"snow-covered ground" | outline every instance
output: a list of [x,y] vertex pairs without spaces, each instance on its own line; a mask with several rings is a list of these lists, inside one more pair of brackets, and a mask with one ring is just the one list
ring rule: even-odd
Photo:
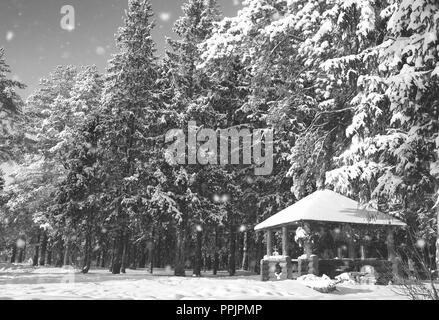
[[113,275],[105,269],[92,269],[89,274],[81,274],[76,270],[70,269],[41,267],[35,268],[23,265],[0,265],[0,299],[230,299],[234,300],[247,299],[390,299],[402,299],[406,298],[397,293],[397,288],[393,286],[385,286],[342,284],[337,285],[337,291],[328,294],[320,293],[306,286],[299,281],[291,280],[271,282],[263,282],[259,280],[259,276],[241,272],[235,277],[228,277],[226,273],[220,273],[217,277],[205,272],[201,278],[183,277],[173,277],[171,269],[156,269],[153,276],[143,269],[135,270],[128,269],[126,274]]

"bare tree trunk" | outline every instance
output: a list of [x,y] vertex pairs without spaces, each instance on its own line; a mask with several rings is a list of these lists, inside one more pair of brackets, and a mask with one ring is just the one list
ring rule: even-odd
[[121,271],[122,273],[126,273],[127,258],[128,252],[128,235],[127,232],[123,238],[123,245],[122,254],[121,267]]
[[23,247],[19,249],[19,253],[18,262],[21,263],[22,263],[25,258],[24,256],[25,256],[26,245],[25,243]]
[[64,244],[62,238],[60,238],[56,243],[56,245],[54,245],[56,256],[55,266],[57,267],[61,267],[63,264],[63,254],[64,248],[63,250]]
[[12,247],[12,253],[10,262],[13,263],[15,263],[16,259],[17,249],[17,245],[14,241],[14,243]]
[[33,260],[33,266],[37,266],[38,265],[39,255],[40,241],[40,237],[41,235],[39,230],[38,233],[37,240],[36,242],[34,255]]
[[175,263],[175,268],[174,272],[175,276],[185,276],[185,241],[184,228],[182,225],[178,226],[177,227],[176,252]]
[[70,244],[68,238],[65,242],[64,251],[63,265],[66,266],[70,264],[70,258],[69,260],[70,254]]
[[119,231],[119,233],[115,241],[114,255],[111,270],[113,274],[120,274],[122,265],[122,260],[123,250],[124,244],[122,231]]
[[229,252],[228,267],[229,275],[231,276],[235,275],[236,271],[236,227],[234,222],[233,220],[230,224],[229,235]]
[[115,255],[116,247],[116,239],[113,239],[113,242],[111,252],[111,258],[109,271],[112,272],[113,268]]
[[149,250],[150,269],[150,274],[153,274],[154,264],[154,244],[155,240],[154,235],[154,231],[153,229],[151,243]]
[[217,275],[217,273],[219,266],[219,227],[216,227],[215,230],[214,252],[213,271],[213,275]]
[[39,260],[39,264],[40,266],[44,266],[45,265],[47,248],[47,244],[48,240],[47,233],[46,231],[43,231],[43,235],[41,243],[41,252]]
[[259,274],[260,272],[260,261],[263,257],[264,255],[264,251],[263,236],[262,232],[257,232],[256,235],[256,240],[255,259],[254,272]]
[[50,265],[52,264],[52,252],[53,250],[52,245],[47,252],[47,263],[45,264]]
[[243,238],[243,249],[242,262],[241,269],[244,270],[248,270],[248,236],[247,231],[244,231]]
[[85,252],[82,270],[82,273],[88,273],[89,270],[91,265],[91,244],[92,240],[91,236],[91,232],[89,229],[87,232],[85,246]]
[[138,252],[137,247],[138,247],[136,243],[135,242],[132,246],[132,261],[131,268],[134,270],[138,269],[137,268],[137,260],[138,262],[137,256]]
[[201,276],[202,260],[202,231],[198,231],[197,229],[196,240],[196,247],[195,258],[194,275],[199,276]]
[[159,268],[163,267],[162,262],[162,252],[163,254],[162,245],[162,235],[159,231],[158,235],[155,254],[155,263]]
[[140,243],[139,245],[141,249],[141,258],[139,262],[139,267],[141,268],[145,268],[147,267],[146,263],[147,265],[147,242],[143,243]]
[[103,269],[104,268],[106,264],[107,252],[107,247],[105,246],[106,247],[102,250],[101,261],[100,265]]
[[100,249],[98,253],[97,252],[96,261],[96,267],[99,267],[100,265],[103,253],[102,249],[101,251]]

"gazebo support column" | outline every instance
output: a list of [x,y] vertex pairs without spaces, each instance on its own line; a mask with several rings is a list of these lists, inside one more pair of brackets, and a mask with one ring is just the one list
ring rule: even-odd
[[268,229],[266,231],[266,252],[267,256],[271,256],[272,254],[272,231]]
[[355,259],[356,256],[355,251],[355,246],[352,236],[350,239],[349,237],[348,250],[349,258],[351,259]]
[[283,256],[287,256],[288,254],[288,229],[285,225],[283,228],[282,226],[282,254]]
[[394,232],[393,228],[388,228],[387,237],[387,242],[386,240],[388,255],[388,261],[392,261],[392,270],[395,275],[399,274],[398,273],[397,259],[396,254],[394,240]]
[[[308,239],[304,241],[304,252],[306,255],[307,259],[309,259],[312,254],[312,245],[309,239]],[[304,227],[305,231],[309,234],[311,234],[311,228],[309,224],[310,223],[304,223]]]
[[351,259],[355,259],[356,257],[355,246],[354,237],[354,233],[353,229],[349,226],[350,227],[346,228],[348,235],[348,257]]
[[365,246],[362,244],[360,247],[361,260],[365,260],[366,258],[366,253]]

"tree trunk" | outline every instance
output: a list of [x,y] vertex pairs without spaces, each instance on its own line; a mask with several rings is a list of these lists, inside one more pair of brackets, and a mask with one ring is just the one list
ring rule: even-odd
[[122,231],[120,231],[115,242],[114,255],[111,270],[113,274],[120,274],[122,265],[122,259],[123,253],[124,241]]
[[132,246],[132,258],[131,269],[136,270],[137,268],[137,260],[138,262],[137,256],[138,252],[137,248],[137,244],[135,242]]
[[54,247],[55,247],[56,257],[55,266],[58,267],[62,267],[63,263],[64,244],[62,238],[60,239],[59,239]]
[[256,242],[255,259],[254,272],[258,274],[260,273],[260,260],[263,258],[264,254],[263,234],[262,232],[258,232],[257,231],[256,236],[257,237]]
[[243,238],[243,249],[242,262],[241,269],[244,270],[248,270],[248,236],[247,231],[244,231]]
[[19,253],[18,260],[19,263],[22,263],[25,257],[26,244],[25,246],[24,244],[24,247],[19,249]]
[[185,276],[185,241],[184,228],[181,224],[180,226],[177,226],[176,245],[175,269],[174,272],[175,276]]
[[201,276],[202,260],[202,231],[197,231],[196,238],[196,247],[195,258],[194,275],[199,276]]
[[155,258],[156,266],[161,267],[159,268],[163,267],[162,262],[162,257],[163,253],[162,246],[162,235],[159,231],[157,241],[155,254]]
[[436,248],[436,257],[435,255],[436,261],[436,265],[437,277],[439,280],[439,202],[436,209],[437,211],[437,231]]
[[70,264],[70,257],[69,259],[70,253],[70,245],[69,240],[66,240],[65,243],[64,250],[63,265],[66,266]]
[[91,237],[91,233],[89,229],[86,236],[85,249],[84,260],[83,262],[82,273],[88,273],[89,270],[91,265],[91,250],[92,252],[91,245],[92,240]]
[[33,266],[37,266],[38,264],[39,257],[40,241],[40,235],[41,237],[40,230],[38,233],[37,240],[36,242],[34,255],[33,260]]
[[52,263],[52,253],[53,249],[51,246],[50,248],[47,252],[47,265],[51,265]]
[[139,244],[141,252],[141,257],[139,263],[139,267],[142,268],[146,268],[147,258],[147,242],[143,243],[141,243]]
[[217,275],[217,273],[219,266],[219,228],[217,227],[216,226],[215,231],[214,253],[213,270],[213,275]]
[[128,259],[129,255],[129,237],[127,232],[123,238],[123,247],[122,256],[121,267],[121,271],[122,273],[126,273],[127,264],[129,263]]
[[47,244],[48,240],[47,233],[46,231],[43,231],[43,235],[41,243],[41,252],[39,262],[40,267],[45,265],[47,248]]
[[229,274],[230,276],[234,276],[236,272],[236,227],[233,221],[230,225],[229,233],[229,251],[228,268]]
[[103,251],[101,250],[99,250],[96,257],[96,267],[99,267],[100,265],[103,253]]
[[150,270],[150,274],[153,274],[154,264],[154,256],[155,252],[154,247],[154,240],[155,242],[154,236],[154,232],[153,230],[151,242],[149,248],[149,254]]
[[12,253],[10,262],[13,263],[15,263],[16,259],[17,250],[17,246],[16,243],[14,243],[12,249]]
[[102,251],[101,259],[101,263],[100,264],[101,268],[105,268],[107,255],[107,248],[105,245],[105,247]]

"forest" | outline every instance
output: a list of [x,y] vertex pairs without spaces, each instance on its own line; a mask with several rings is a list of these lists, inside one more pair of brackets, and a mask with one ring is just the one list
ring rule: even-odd
[[[264,252],[264,234],[253,231],[255,225],[318,189],[328,188],[407,222],[414,245],[410,245],[409,237],[399,240],[434,266],[439,256],[438,222],[439,165],[439,3],[434,0],[247,0],[235,17],[223,17],[216,0],[186,0],[173,29],[175,36],[168,39],[166,52],[159,55],[151,33],[155,26],[154,15],[149,0],[129,0],[124,22],[115,35],[117,48],[103,73],[96,66],[61,65],[42,79],[37,89],[25,100],[16,92],[26,84],[12,79],[6,50],[0,49],[0,162],[15,164],[14,173],[0,173],[0,260],[20,263],[32,260],[33,265],[76,265],[86,274],[92,267],[108,268],[113,274],[124,273],[126,269],[171,267],[177,276],[184,276],[190,268],[198,276],[204,270],[226,270],[232,276],[240,269],[258,272]],[[230,128],[273,129],[273,169],[270,175],[254,175],[256,164],[179,164],[167,162],[165,133],[173,129],[187,130],[190,121],[197,122],[197,130]]]

